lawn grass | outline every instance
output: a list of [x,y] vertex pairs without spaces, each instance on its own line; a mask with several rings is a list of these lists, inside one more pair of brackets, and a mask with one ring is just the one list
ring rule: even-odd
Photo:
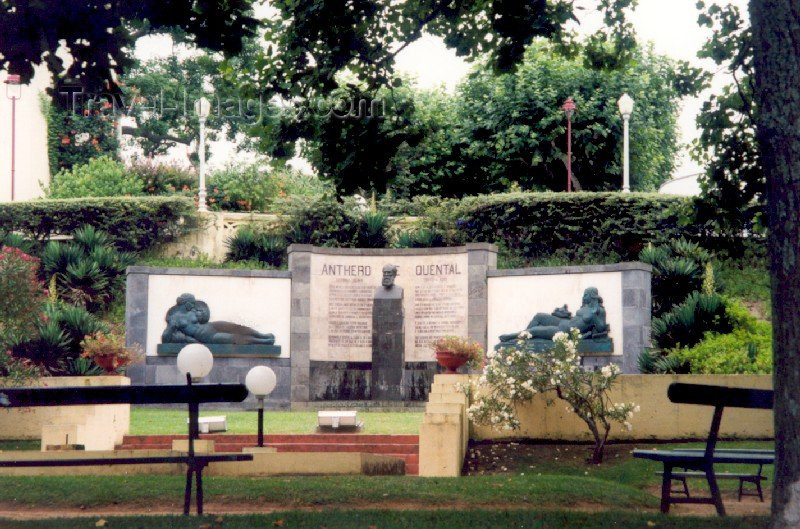
[[[605,463],[598,465],[587,465],[584,460],[591,448],[587,445],[564,445],[536,446],[535,451],[527,454],[514,451],[514,457],[504,464],[509,474],[579,476],[587,476],[640,489],[660,484],[662,478],[655,473],[663,469],[661,463],[640,459],[635,459],[629,454],[635,449],[668,449],[705,448],[705,442],[651,445],[644,443],[636,443],[612,444],[607,446]],[[761,449],[774,449],[774,441],[737,441],[718,443],[718,448]],[[757,466],[729,465],[715,465],[716,472],[741,472],[747,469],[755,471]],[[471,450],[488,450],[502,459],[502,444],[473,446]],[[724,490],[732,490],[738,487],[738,480],[720,480],[720,487]],[[772,482],[774,466],[768,465],[763,468],[763,473],[768,479],[767,484]],[[690,478],[690,486],[696,482],[699,490],[705,490],[707,486],[703,478]]]
[[[513,503],[534,506],[551,505],[571,505],[588,502],[611,508],[628,508],[657,507],[657,499],[647,492],[624,485],[585,476],[484,476],[453,478],[424,478],[400,476],[318,476],[247,478],[209,477],[203,485],[206,501],[232,504],[271,503],[289,508],[333,505],[380,504],[384,502],[410,502],[435,506],[448,503],[502,504]],[[180,505],[185,484],[183,476],[83,476],[3,477],[0,489],[0,503],[28,506],[66,507],[99,506],[120,503],[147,506],[155,502]],[[63,494],[52,494],[55,489]]]
[[[187,414],[186,410],[170,409],[159,409],[147,407],[135,407],[131,409],[130,435],[187,434],[186,422]],[[359,419],[365,423],[361,433],[368,434],[418,434],[423,412],[381,412],[359,411]],[[266,411],[265,415],[264,430],[266,434],[315,433],[317,425],[317,414],[313,411],[304,412]],[[251,411],[218,411],[201,409],[201,416],[226,415],[229,434],[257,433],[257,414]]]
[[[107,527],[115,529],[198,529],[203,526],[209,529],[245,529],[283,527],[287,528],[368,529],[475,529],[479,528],[572,529],[644,528],[661,529],[765,529],[769,526],[767,517],[729,517],[725,518],[689,517],[667,517],[654,514],[641,514],[625,512],[593,512],[589,513],[553,511],[515,510],[433,511],[367,511],[283,512],[264,515],[208,516],[202,518],[169,516],[106,518]],[[86,529],[96,527],[99,518],[74,518],[18,522],[1,519],[3,529]]]

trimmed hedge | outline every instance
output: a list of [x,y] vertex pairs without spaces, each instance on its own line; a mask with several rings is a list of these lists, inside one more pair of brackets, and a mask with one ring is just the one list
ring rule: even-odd
[[513,253],[529,258],[547,257],[554,254],[577,255],[589,253],[596,255],[614,253],[624,260],[634,260],[648,243],[656,244],[683,237],[692,240],[700,238],[700,229],[688,223],[689,200],[679,197],[645,193],[546,193],[514,193],[466,198],[452,208],[448,215],[453,218],[455,238],[462,242],[494,242],[504,246]]
[[173,239],[185,233],[192,223],[187,221],[194,218],[194,208],[191,200],[181,197],[114,197],[109,198],[52,199],[0,204],[0,236],[6,233],[17,232],[40,243],[55,235],[67,235],[87,224],[108,233],[117,248],[127,251],[139,251]]

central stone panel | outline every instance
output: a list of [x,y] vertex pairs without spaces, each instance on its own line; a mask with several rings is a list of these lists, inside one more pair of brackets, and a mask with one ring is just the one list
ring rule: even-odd
[[468,308],[468,262],[466,253],[424,256],[356,256],[311,254],[311,296],[310,359],[314,361],[351,362],[372,362],[373,305],[375,292],[381,284],[383,266],[391,264],[397,266],[396,284],[403,288],[403,327],[405,339],[404,358],[406,362],[433,362],[435,358],[430,345],[433,340],[448,335],[467,336]]
[[[310,261],[310,399],[315,400],[420,400],[425,398],[436,368],[431,342],[443,336],[468,336],[469,284],[469,263],[467,251],[460,251],[425,255],[414,254],[368,255],[366,251],[359,255],[312,253]],[[398,316],[388,319],[374,320],[376,293],[381,287],[384,268],[390,265],[396,266],[397,274],[394,283],[404,294],[394,301],[402,310],[391,311]],[[402,358],[387,359],[373,345],[376,336],[401,336]],[[383,378],[388,369],[399,370],[391,379],[400,379],[400,391],[375,391],[386,383],[371,379],[379,372]]]

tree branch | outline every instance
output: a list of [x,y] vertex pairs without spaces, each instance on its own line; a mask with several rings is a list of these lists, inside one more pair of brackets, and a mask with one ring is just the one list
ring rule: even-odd
[[156,143],[173,142],[189,146],[192,140],[170,135],[159,135],[139,128],[128,126],[122,126],[122,133],[138,137],[147,139]]

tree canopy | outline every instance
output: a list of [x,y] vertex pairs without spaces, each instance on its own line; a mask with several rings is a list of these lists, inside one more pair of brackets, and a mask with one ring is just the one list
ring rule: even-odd
[[[140,0],[135,2],[124,0],[63,0],[56,2],[46,1],[8,0],[0,3],[0,68],[21,75],[23,83],[28,83],[34,75],[34,66],[45,63],[52,77],[55,96],[64,84],[76,84],[90,93],[119,93],[118,79],[132,63],[132,51],[138,38],[149,33],[179,28],[186,32],[187,37],[199,47],[234,55],[242,49],[242,38],[254,33],[258,22],[251,16],[252,0]],[[56,52],[63,46],[73,60],[67,64]]]

